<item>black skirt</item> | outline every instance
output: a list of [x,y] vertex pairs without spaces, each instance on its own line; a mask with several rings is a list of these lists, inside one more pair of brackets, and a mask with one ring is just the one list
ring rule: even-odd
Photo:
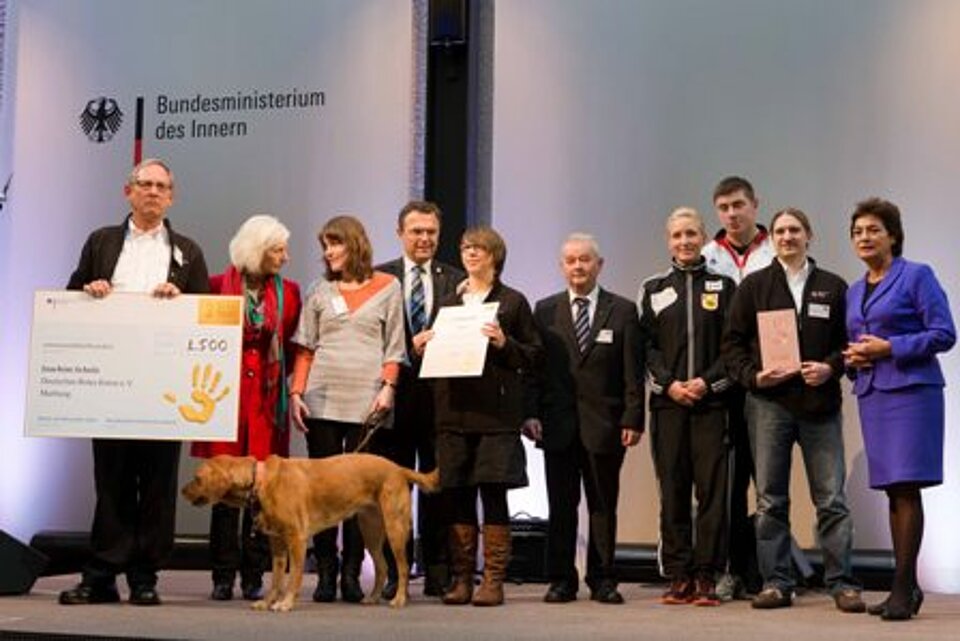
[[518,432],[472,433],[441,431],[438,435],[438,462],[442,488],[468,487],[489,483],[503,484],[510,488],[524,487],[528,485],[525,451]]

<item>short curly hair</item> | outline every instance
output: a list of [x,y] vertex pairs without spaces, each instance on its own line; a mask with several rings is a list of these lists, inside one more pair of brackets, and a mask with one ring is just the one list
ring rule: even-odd
[[253,275],[261,275],[264,255],[271,248],[282,243],[286,243],[290,235],[289,229],[273,216],[262,214],[257,214],[250,217],[244,222],[230,242],[229,247],[230,260],[234,267],[242,273]]
[[850,232],[852,237],[854,225],[859,218],[866,216],[872,216],[880,220],[892,240],[891,252],[894,257],[902,256],[904,241],[905,240],[900,211],[897,205],[889,201],[876,197],[872,197],[858,203],[851,217],[850,224]]

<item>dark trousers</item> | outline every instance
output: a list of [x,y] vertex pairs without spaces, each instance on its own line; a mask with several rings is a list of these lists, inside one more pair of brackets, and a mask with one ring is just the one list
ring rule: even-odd
[[[674,408],[656,409],[651,412],[651,447],[661,495],[660,530],[660,556],[661,570],[668,578],[677,579],[697,573],[712,577],[715,572],[722,570],[725,557],[725,523],[727,463],[725,442],[726,408],[686,408],[678,405]],[[697,502],[696,533],[691,516],[691,499],[694,492]]]
[[[433,391],[430,383],[404,375],[397,391],[393,428],[379,431],[371,451],[407,468],[428,472],[437,467],[437,443],[433,407]],[[422,564],[427,567],[445,565],[448,559],[447,533],[449,521],[442,496],[423,493],[416,488],[417,512],[417,531],[419,538]],[[409,562],[413,560],[413,540],[407,544],[407,555]],[[392,570],[395,566],[392,559],[392,553],[386,545],[387,560]]]
[[548,574],[551,582],[564,582],[574,588],[578,582],[575,560],[578,513],[582,483],[589,514],[589,535],[587,553],[586,583],[593,589],[599,582],[615,579],[614,564],[620,472],[624,456],[623,451],[608,453],[588,452],[576,435],[573,443],[564,450],[545,450],[544,457],[549,509],[548,540]]
[[238,570],[240,574],[242,587],[262,586],[262,574],[267,569],[270,562],[269,542],[266,536],[252,527],[252,518],[249,510],[230,507],[222,504],[215,504],[212,508],[210,528],[210,557],[212,568],[212,577],[215,584],[233,584]]
[[112,585],[117,574],[125,573],[130,588],[152,587],[156,585],[158,572],[173,550],[180,442],[93,439],[93,451],[96,504],[91,536],[93,557],[83,569],[83,583],[96,586]]
[[731,473],[729,478],[730,492],[728,510],[728,565],[729,572],[745,581],[750,592],[759,591],[760,585],[756,547],[756,540],[753,521],[749,513],[748,498],[749,486],[755,476],[755,468],[744,411],[744,403],[745,395],[742,389],[736,388],[729,393],[728,408],[728,441],[729,455],[732,459]]
[[[354,451],[359,443],[361,425],[322,419],[306,419],[307,430],[306,437],[309,458],[323,458]],[[342,522],[342,554],[341,575],[359,578],[364,553],[364,547],[356,516]],[[335,526],[317,533],[313,538],[314,552],[319,567],[336,567],[338,527]]]
[[479,519],[477,511],[477,501],[479,497],[483,512],[483,525],[509,525],[510,521],[507,497],[507,486],[499,483],[487,483],[479,485],[449,488],[443,491],[451,508],[451,522],[455,524],[479,526]]

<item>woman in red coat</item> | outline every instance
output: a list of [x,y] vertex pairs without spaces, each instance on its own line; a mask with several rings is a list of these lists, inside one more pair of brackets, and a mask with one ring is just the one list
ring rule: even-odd
[[[290,231],[274,217],[259,215],[250,218],[242,225],[229,245],[231,266],[222,274],[210,278],[211,293],[243,296],[245,300],[238,439],[232,442],[200,442],[192,444],[191,455],[205,458],[223,454],[254,457],[262,461],[272,454],[287,456],[289,451],[289,435],[287,417],[287,375],[293,363],[290,339],[297,326],[301,305],[299,288],[294,282],[281,278],[280,271],[288,260],[287,243]],[[240,571],[243,599],[259,600],[262,595],[262,574],[268,565],[270,556],[266,537],[257,531],[251,536],[252,517],[248,510],[242,510],[218,504],[211,509],[210,548],[214,588],[210,597],[216,600],[232,599],[235,574]]]

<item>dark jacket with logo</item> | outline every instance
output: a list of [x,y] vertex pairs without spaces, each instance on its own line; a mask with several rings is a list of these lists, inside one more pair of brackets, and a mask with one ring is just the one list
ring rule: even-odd
[[724,405],[726,392],[733,385],[721,357],[721,345],[724,323],[728,315],[736,287],[733,279],[707,270],[706,261],[702,260],[694,267],[684,267],[675,263],[668,272],[651,277],[644,282],[641,288],[639,305],[642,325],[647,342],[647,379],[650,392],[649,406],[653,409],[678,406],[666,393],[672,382],[701,378],[708,384],[708,392],[697,404],[714,407]]
[[762,369],[757,328],[757,312],[784,309],[795,310],[794,300],[787,283],[785,270],[775,257],[769,266],[745,277],[734,297],[723,340],[723,355],[730,375],[751,392],[780,404],[799,417],[814,417],[838,411],[841,405],[840,377],[844,371],[842,352],[846,344],[845,320],[847,284],[839,276],[821,269],[809,257],[810,271],[803,291],[801,311],[796,317],[801,361],[825,362],[833,369],[833,376],[821,386],[807,386],[799,374],[773,387],[760,389],[756,385],[756,374]]

